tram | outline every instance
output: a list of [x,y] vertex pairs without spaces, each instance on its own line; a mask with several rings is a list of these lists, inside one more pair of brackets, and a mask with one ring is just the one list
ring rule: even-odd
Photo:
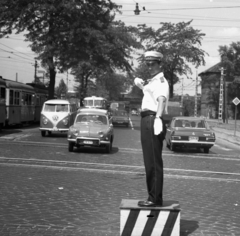
[[108,109],[108,103],[106,99],[102,97],[90,96],[92,97],[85,97],[83,101],[84,107],[89,108],[93,108]]
[[0,131],[5,124],[6,114],[6,84],[4,80],[0,77]]
[[25,84],[20,82],[10,80],[0,77],[0,127],[11,125],[20,125],[24,123],[32,123],[40,121],[40,114],[42,107],[43,103],[47,100],[48,92],[47,88],[44,85],[32,83]]
[[15,81],[13,81],[5,79],[6,85],[6,125],[20,124],[22,123],[34,121],[34,100],[35,93],[34,88],[28,85]]

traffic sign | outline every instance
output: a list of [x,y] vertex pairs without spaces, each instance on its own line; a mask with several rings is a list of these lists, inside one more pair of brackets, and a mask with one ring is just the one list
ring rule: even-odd
[[233,99],[235,100],[231,101],[237,106],[240,102],[240,101],[237,97]]

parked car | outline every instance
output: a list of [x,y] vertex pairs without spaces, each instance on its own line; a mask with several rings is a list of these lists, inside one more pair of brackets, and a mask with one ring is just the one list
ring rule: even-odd
[[112,113],[112,121],[113,125],[123,125],[127,127],[129,126],[130,122],[129,117],[129,113],[128,115],[127,111],[123,110],[114,110]]
[[112,122],[112,118],[108,116],[108,112],[107,110],[92,108],[84,108],[79,110],[78,114],[77,114],[73,124],[69,129],[68,134],[68,148],[69,152],[73,152],[74,148],[75,147],[79,148],[84,146],[93,147],[101,147],[105,148],[106,152],[110,153],[112,149],[112,145],[114,137],[113,127]]
[[183,116],[179,117],[173,117],[173,118],[170,124],[167,128],[166,139],[167,147],[169,147],[171,151],[175,151],[177,147],[178,148],[203,148],[204,152],[205,153],[209,153],[209,149],[213,146],[214,146],[215,142],[216,139],[215,134],[210,128],[208,124],[205,120],[204,118],[194,117],[186,117]]

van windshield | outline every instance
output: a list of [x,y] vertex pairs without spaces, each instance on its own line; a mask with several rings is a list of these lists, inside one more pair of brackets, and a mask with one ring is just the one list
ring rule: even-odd
[[68,104],[45,104],[44,109],[45,112],[67,112],[69,111]]

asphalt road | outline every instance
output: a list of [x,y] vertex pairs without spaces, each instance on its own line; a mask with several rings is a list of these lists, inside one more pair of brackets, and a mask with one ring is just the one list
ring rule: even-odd
[[[0,135],[0,236],[20,235],[29,236],[55,235],[88,236],[119,235],[120,229],[120,213],[119,206],[122,199],[139,199],[144,200],[146,196],[145,176],[139,137],[139,117],[132,117],[133,126],[129,128],[121,127],[115,127],[115,139],[113,145],[113,150],[112,154],[107,154],[101,149],[93,149],[86,148],[77,150],[73,153],[69,153],[67,148],[66,135],[60,135],[56,134],[50,137],[42,138],[37,127],[28,127],[21,129],[17,128],[3,131]],[[180,202],[181,208],[180,235],[207,236],[213,235],[230,236],[240,235],[239,217],[240,213],[240,157],[238,147],[220,140],[216,147],[212,148],[209,154],[200,153],[195,150],[183,150],[176,153],[171,152],[165,146],[163,152],[165,177],[164,184],[164,200],[174,200]]]

